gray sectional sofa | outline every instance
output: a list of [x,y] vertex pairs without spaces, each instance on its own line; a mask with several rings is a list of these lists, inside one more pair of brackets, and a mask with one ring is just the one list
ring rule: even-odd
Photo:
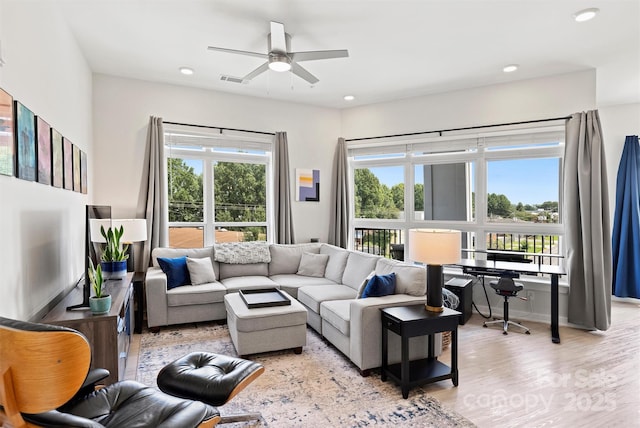
[[[192,249],[155,248],[152,253],[153,267],[149,268],[146,278],[146,294],[148,325],[154,327],[184,323],[226,319],[224,299],[225,294],[237,292],[242,289],[253,289],[271,287],[282,289],[295,298],[307,309],[307,323],[351,360],[364,373],[381,365],[381,325],[379,308],[424,303],[426,290],[425,268],[320,243],[286,245],[273,244],[268,245],[270,260],[258,263],[228,263],[216,261],[216,247],[221,254],[222,247],[216,246]],[[158,257],[173,258],[184,256],[191,258],[211,258],[216,281],[167,289],[167,277],[157,263]],[[396,294],[379,297],[356,298],[361,285],[372,272],[380,275],[396,273]],[[426,357],[426,337],[411,340],[411,358]],[[400,355],[400,340],[394,335],[390,335],[390,362],[398,362]],[[435,349],[441,349],[440,343],[435,343]],[[313,265],[319,261],[322,266]]]

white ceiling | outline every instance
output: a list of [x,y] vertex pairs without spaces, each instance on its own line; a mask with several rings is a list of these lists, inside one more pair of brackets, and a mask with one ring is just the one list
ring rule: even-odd
[[[97,73],[204,88],[240,94],[339,108],[590,69],[597,69],[598,105],[640,102],[640,0],[628,0],[323,0],[54,0],[69,24],[92,70]],[[266,53],[270,20],[282,22],[292,37],[291,46],[293,51],[349,49],[349,58],[306,62],[301,64],[320,79],[319,84],[311,85],[290,73],[265,72],[246,85],[221,81],[220,75],[242,77],[264,62],[260,58],[208,51],[208,45]],[[600,8],[599,16],[585,23],[576,23],[571,16],[577,11],[589,7]],[[506,75],[501,68],[510,63],[520,64],[520,70]],[[193,76],[180,75],[178,68],[186,65],[196,70]],[[357,98],[350,102],[342,100],[347,93]]]

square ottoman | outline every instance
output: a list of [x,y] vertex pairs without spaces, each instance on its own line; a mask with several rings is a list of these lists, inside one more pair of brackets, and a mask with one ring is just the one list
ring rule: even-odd
[[292,349],[299,355],[302,351],[302,347],[306,345],[306,334],[307,312],[303,306],[285,292],[280,291],[291,300],[291,305],[256,308],[249,309],[238,293],[227,294],[224,298],[227,315],[228,328],[234,345],[239,356],[243,356],[253,354],[279,350]]

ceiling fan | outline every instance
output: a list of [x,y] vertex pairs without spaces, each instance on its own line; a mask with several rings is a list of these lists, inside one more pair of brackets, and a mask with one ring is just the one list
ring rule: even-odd
[[209,46],[208,50],[218,51],[246,55],[268,59],[266,62],[248,74],[242,80],[249,81],[269,69],[280,72],[290,71],[299,77],[312,84],[318,83],[319,79],[297,63],[297,62],[348,57],[348,50],[332,50],[316,51],[294,52],[290,52],[290,44],[291,36],[285,32],[283,23],[273,22],[270,23],[271,31],[267,37],[268,41],[268,53],[261,53],[217,47]]

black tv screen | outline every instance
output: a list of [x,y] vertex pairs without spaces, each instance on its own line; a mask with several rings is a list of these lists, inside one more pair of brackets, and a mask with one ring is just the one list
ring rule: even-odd
[[67,310],[89,310],[89,299],[91,291],[88,272],[89,270],[89,258],[93,261],[95,267],[100,261],[100,244],[92,242],[92,223],[94,223],[94,234],[99,232],[99,224],[106,222],[107,227],[111,220],[111,206],[90,205],[86,205],[85,230],[85,253],[84,262],[85,266],[83,282],[84,282],[83,291],[83,300],[80,304],[68,307]]

